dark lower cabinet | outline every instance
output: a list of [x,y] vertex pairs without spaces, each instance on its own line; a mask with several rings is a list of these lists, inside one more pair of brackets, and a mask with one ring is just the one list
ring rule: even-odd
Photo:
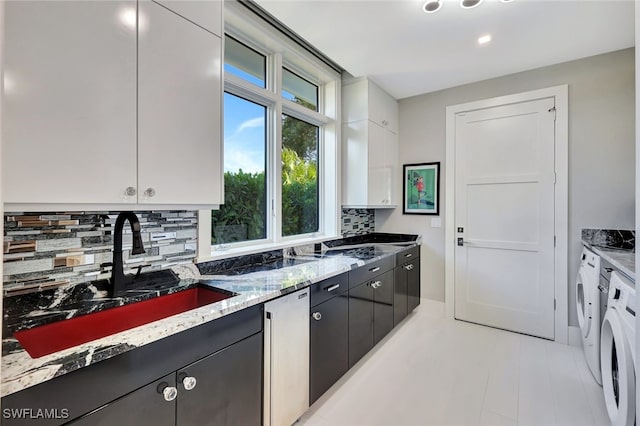
[[392,270],[377,277],[374,282],[375,286],[374,291],[374,345],[384,338],[394,327],[394,275]]
[[110,426],[115,425],[170,426],[235,425],[260,426],[262,421],[262,345],[263,333],[258,333],[137,390],[90,413],[71,423],[75,426]]
[[368,282],[349,289],[349,366],[350,368],[358,362],[374,345],[374,306],[373,302],[374,290],[370,282]]
[[125,425],[146,425],[169,426],[175,425],[175,401],[166,401],[162,391],[168,387],[175,388],[176,384],[175,374],[171,374],[137,390],[77,420],[69,423],[74,426],[102,426]]
[[419,248],[415,247],[403,254],[397,256],[402,259],[403,263],[396,267],[394,271],[394,326],[399,323],[420,304],[420,261]]
[[[177,371],[178,393],[176,408],[176,426],[227,425],[260,425],[262,420],[262,345],[263,333],[259,333]],[[194,379],[196,380],[194,388],[188,390]]]
[[349,289],[349,363],[350,367],[356,363],[377,343],[393,329],[394,323],[394,278],[393,271],[391,270],[377,276],[371,280]]
[[314,402],[336,382],[349,368],[349,335],[348,331],[349,319],[349,301],[347,293],[341,293],[330,299],[310,308],[310,403]]

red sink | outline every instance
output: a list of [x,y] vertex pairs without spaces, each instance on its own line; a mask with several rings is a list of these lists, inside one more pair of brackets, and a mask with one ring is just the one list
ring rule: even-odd
[[15,337],[32,358],[36,358],[149,323],[232,297],[232,294],[205,287],[197,287],[186,290],[131,304],[52,323],[13,333]]

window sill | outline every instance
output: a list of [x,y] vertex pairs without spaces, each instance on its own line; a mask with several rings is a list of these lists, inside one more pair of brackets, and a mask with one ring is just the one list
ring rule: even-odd
[[216,260],[257,253],[265,251],[275,250],[299,246],[302,245],[313,244],[338,238],[341,236],[337,235],[329,236],[324,235],[322,236],[310,237],[298,239],[287,240],[276,243],[271,242],[265,243],[258,243],[254,245],[246,246],[223,248],[212,247],[210,256],[200,256],[195,259],[195,263],[199,263]]

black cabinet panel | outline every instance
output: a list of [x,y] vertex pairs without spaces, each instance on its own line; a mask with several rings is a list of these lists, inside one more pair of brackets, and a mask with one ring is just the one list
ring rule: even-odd
[[373,283],[377,285],[374,290],[374,344],[376,344],[393,329],[394,323],[394,274],[392,270],[375,278]]
[[163,388],[168,387],[176,387],[175,373],[139,389],[97,410],[70,423],[70,425],[77,426],[147,425],[160,426],[175,426],[175,400],[166,401],[162,393]]
[[349,368],[358,362],[374,345],[374,290],[369,283],[364,283],[349,290]]
[[[260,426],[262,421],[262,363],[263,333],[259,333],[205,358],[177,372],[178,390],[176,426],[227,425]],[[183,384],[184,377],[192,377],[196,379],[196,386],[191,390],[186,390]]]
[[406,271],[403,266],[397,266],[394,271],[394,326],[400,323],[408,314],[407,305],[408,307],[407,299],[408,295]]
[[314,402],[336,382],[349,369],[349,336],[348,332],[349,318],[349,302],[348,295],[344,293],[311,308],[310,323],[310,403]]
[[348,290],[349,284],[349,276],[347,272],[342,274],[322,281],[312,285],[310,289],[310,306],[314,306]]
[[412,261],[419,257],[420,253],[420,247],[416,246],[408,249],[396,254],[396,265],[399,266],[404,264],[407,262]]
[[393,268],[394,266],[394,256],[389,256],[381,259],[358,268],[349,272],[349,284],[350,288],[357,286],[366,281],[372,280],[377,276]]
[[407,264],[407,266],[412,265],[414,266],[408,268],[407,273],[408,312],[413,311],[420,303],[420,263],[419,259],[412,262]]

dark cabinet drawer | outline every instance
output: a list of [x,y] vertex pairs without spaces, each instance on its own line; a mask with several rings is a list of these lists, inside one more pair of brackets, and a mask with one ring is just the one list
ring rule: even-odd
[[365,265],[349,272],[349,287],[352,288],[357,286],[360,284],[386,272],[394,267],[394,259],[391,255],[382,259]]
[[343,274],[330,278],[314,284],[310,288],[310,306],[314,306],[348,290],[349,277],[348,273],[343,273]]
[[419,257],[420,253],[420,246],[415,246],[396,254],[396,265],[402,265],[407,262],[414,260]]

